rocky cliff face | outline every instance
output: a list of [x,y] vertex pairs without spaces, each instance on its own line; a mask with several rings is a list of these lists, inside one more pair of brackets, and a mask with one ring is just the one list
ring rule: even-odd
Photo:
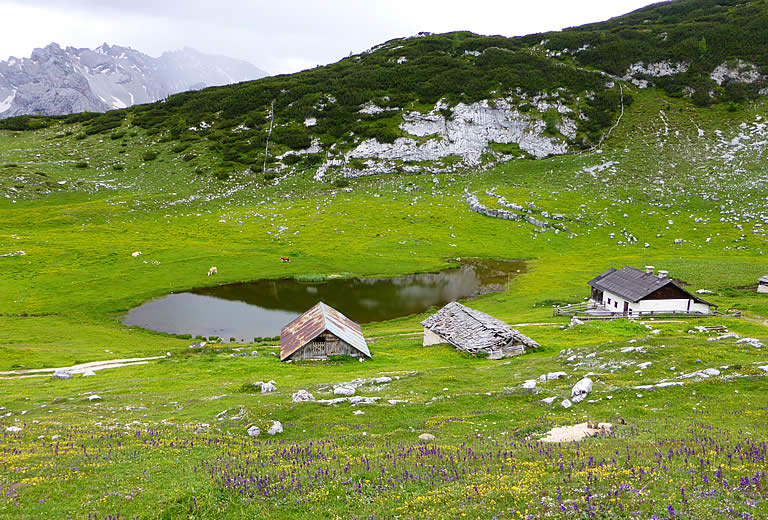
[[[405,172],[426,171],[434,173],[479,166],[485,162],[506,162],[522,155],[538,158],[568,153],[577,136],[575,117],[586,117],[576,109],[571,108],[555,95],[541,94],[530,98],[523,93],[470,104],[460,103],[452,107],[441,100],[429,112],[403,111],[400,129],[409,136],[396,139],[393,143],[381,143],[375,139],[361,140],[351,151],[341,154],[328,150],[326,162],[318,169],[315,178],[319,180],[330,172],[336,171],[347,177],[352,177],[390,173],[400,168]],[[556,110],[559,120],[556,126],[556,135],[546,135],[546,123],[542,120],[541,114]],[[383,110],[370,103],[361,108],[360,113],[377,113]],[[497,150],[494,145],[517,145],[517,149]],[[520,104],[529,107],[527,112],[520,111]]]
[[183,91],[256,79],[265,76],[265,72],[246,62],[224,57],[206,55],[191,49],[165,53],[156,59],[129,48],[104,44],[94,49],[63,48],[53,43],[43,48],[34,50],[30,58],[19,59],[12,57],[6,62],[0,62],[0,118],[29,114],[58,115],[87,111],[102,112],[132,105],[157,101],[171,94]]

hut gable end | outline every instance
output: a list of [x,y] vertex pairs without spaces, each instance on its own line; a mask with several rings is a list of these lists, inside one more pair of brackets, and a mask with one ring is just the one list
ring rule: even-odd
[[[370,358],[371,356],[360,326],[336,310],[320,302],[283,328],[281,332],[281,362],[293,357],[304,359],[317,359],[324,358],[330,355],[363,355]],[[305,350],[311,348],[312,352]]]

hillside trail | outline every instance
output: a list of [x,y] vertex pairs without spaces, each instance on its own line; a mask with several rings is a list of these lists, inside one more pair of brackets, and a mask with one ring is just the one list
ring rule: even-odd
[[8,371],[0,371],[0,379],[18,379],[34,377],[45,377],[51,375],[57,371],[65,371],[74,375],[83,373],[87,371],[97,371],[137,365],[147,364],[151,361],[166,358],[166,356],[156,356],[154,357],[118,359],[83,363],[65,367],[14,370]]

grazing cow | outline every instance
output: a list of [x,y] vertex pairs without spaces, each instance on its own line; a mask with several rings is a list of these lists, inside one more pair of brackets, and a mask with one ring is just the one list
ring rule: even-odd
[[214,275],[218,273],[217,267],[213,266],[215,267],[211,267],[208,271],[208,276],[210,276]]
[[131,256],[135,258],[141,255],[142,253],[138,251],[131,253]]
[[285,263],[289,263],[290,262],[290,258],[286,257],[281,257],[281,262]]

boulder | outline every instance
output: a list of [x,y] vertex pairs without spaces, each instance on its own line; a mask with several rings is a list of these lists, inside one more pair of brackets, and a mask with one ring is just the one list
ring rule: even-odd
[[267,432],[270,435],[275,435],[281,433],[283,433],[283,427],[281,422],[279,421],[273,421],[271,426]]
[[88,401],[95,401],[103,399],[99,396],[95,394],[93,394],[88,397]]
[[419,439],[427,442],[436,441],[436,437],[432,434],[428,433],[423,433],[418,436]]
[[551,380],[555,380],[559,379],[563,377],[567,377],[568,373],[561,371],[557,372],[550,372],[546,374],[539,375],[539,381],[544,382]]
[[550,397],[540,400],[546,404],[547,404],[551,405],[557,398],[553,396],[554,397]]
[[247,430],[247,434],[251,437],[257,437],[259,436],[261,432],[260,428],[254,425],[251,425]]
[[261,383],[261,393],[268,393],[276,391],[277,389],[274,381],[270,381],[265,383]]
[[526,390],[530,391],[534,390],[537,384],[536,380],[530,379],[532,380],[527,380],[521,385],[524,390]]
[[315,401],[315,397],[310,393],[306,390],[301,389],[292,396],[292,402],[296,403],[298,402]]
[[355,388],[351,385],[346,384],[342,384],[334,387],[333,393],[336,395],[351,396],[355,394],[356,392]]
[[388,383],[392,381],[391,377],[384,376],[382,377],[378,377],[373,379],[374,384],[383,384]]
[[14,426],[10,426],[6,428],[6,432],[12,433],[16,433],[21,431],[23,429],[20,427]]
[[71,379],[73,375],[69,372],[65,370],[60,369],[58,370],[57,370],[53,373],[52,378],[59,379]]
[[96,375],[96,373],[92,370],[86,370],[86,371],[82,373],[82,377],[92,377]]
[[561,405],[562,407],[567,409],[571,407],[572,405],[571,401],[567,399],[564,399],[561,403]]
[[572,389],[571,394],[571,398],[573,402],[577,403],[585,399],[587,395],[591,392],[593,384],[591,378],[585,377],[575,384]]

